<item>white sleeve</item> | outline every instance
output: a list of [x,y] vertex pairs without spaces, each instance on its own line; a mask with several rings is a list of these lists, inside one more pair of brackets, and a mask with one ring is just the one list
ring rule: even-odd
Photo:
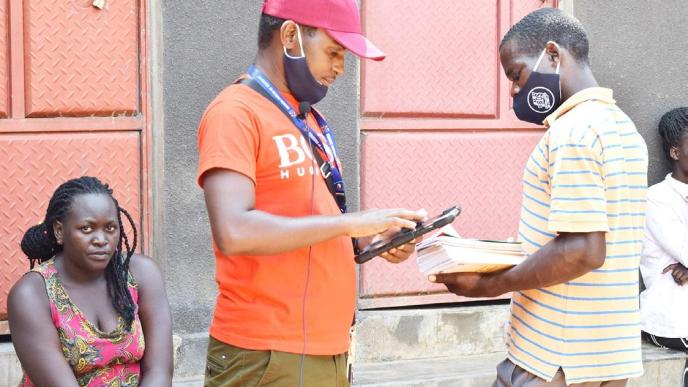
[[650,195],[647,201],[646,224],[646,231],[649,235],[657,244],[661,248],[670,256],[688,268],[688,227],[681,221],[680,216],[677,210],[671,206],[670,202]]

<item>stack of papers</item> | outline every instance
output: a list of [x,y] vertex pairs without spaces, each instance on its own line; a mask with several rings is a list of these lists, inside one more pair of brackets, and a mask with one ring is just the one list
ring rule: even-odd
[[491,272],[507,268],[511,266],[520,264],[526,257],[520,242],[495,241],[460,238],[450,225],[449,228],[443,228],[441,233],[428,238],[417,244],[417,261],[420,271],[425,275],[443,273],[466,272]]

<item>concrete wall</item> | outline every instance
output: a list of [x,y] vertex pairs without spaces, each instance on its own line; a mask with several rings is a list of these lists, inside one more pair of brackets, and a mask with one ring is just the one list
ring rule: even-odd
[[[251,64],[255,54],[260,6],[260,1],[232,0],[213,1],[159,0],[152,3],[152,10],[159,9],[162,15],[153,13],[151,17],[151,30],[158,29],[162,22],[162,31],[157,33],[163,50],[156,46],[156,36],[152,37],[153,65],[153,97],[155,145],[154,154],[155,197],[154,224],[155,230],[154,251],[163,266],[174,320],[174,331],[184,339],[177,371],[179,375],[198,373],[203,368],[207,330],[212,314],[216,289],[214,279],[214,257],[211,249],[210,232],[202,192],[195,183],[197,160],[196,131],[199,120],[208,103]],[[357,117],[358,67],[356,59],[348,58],[346,75],[337,82],[319,108],[324,112],[337,136],[340,155],[346,165],[345,180],[351,206],[358,207],[358,140]]]
[[688,8],[685,0],[575,0],[573,6],[574,15],[579,18],[589,33],[591,44],[591,59],[594,72],[600,85],[613,88],[618,105],[633,119],[648,145],[650,156],[649,183],[653,184],[663,179],[670,168],[661,148],[661,140],[657,133],[657,125],[662,115],[669,110],[681,106],[688,106],[688,22]]

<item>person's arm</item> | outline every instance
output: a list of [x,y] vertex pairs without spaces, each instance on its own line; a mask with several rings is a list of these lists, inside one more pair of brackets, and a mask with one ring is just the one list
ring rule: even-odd
[[588,129],[579,131],[570,131],[567,138],[560,133],[550,135],[545,158],[550,183],[538,201],[524,195],[524,206],[543,206],[542,202],[547,200],[548,218],[540,226],[556,236],[536,251],[522,263],[499,273],[487,274],[473,273],[435,276],[432,280],[445,283],[450,291],[466,296],[477,297],[493,297],[512,291],[542,288],[566,282],[579,277],[603,265],[606,258],[606,233],[609,229],[607,214],[605,184],[602,178],[605,174],[602,144],[596,133]]
[[154,261],[148,257],[140,255],[134,255],[130,262],[130,269],[138,285],[138,300],[139,316],[145,341],[145,351],[141,363],[141,374],[140,387],[157,386],[170,386],[172,382],[173,367],[172,328],[170,311],[162,277],[160,272]]
[[669,202],[651,194],[648,197],[646,215],[646,232],[651,236],[658,246],[679,263],[686,267],[688,266],[688,229],[681,221],[679,217],[679,211],[672,208]]
[[203,174],[203,186],[213,237],[217,246],[224,255],[272,255],[294,250],[319,243],[340,236],[361,237],[375,235],[395,227],[415,228],[415,220],[422,220],[425,216],[425,212],[396,209],[372,210],[340,215],[326,216],[287,217],[274,215],[255,209],[255,188],[252,180],[243,174],[225,169],[215,168]]
[[29,273],[20,279],[12,288],[9,294],[7,304],[12,341],[22,367],[35,386],[46,387],[61,387],[78,386],[77,380],[62,351],[57,331],[52,319],[44,281],[39,273]]
[[590,233],[562,233],[526,259],[523,263],[501,272],[484,274],[476,273],[463,273],[441,274],[429,277],[431,281],[444,283],[452,293],[469,297],[494,297],[513,291],[542,288],[566,282],[579,277],[603,265],[606,257],[606,247],[605,232],[592,232]]

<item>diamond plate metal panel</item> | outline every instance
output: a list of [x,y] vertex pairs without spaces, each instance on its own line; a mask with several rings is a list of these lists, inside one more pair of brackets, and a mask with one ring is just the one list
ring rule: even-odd
[[[516,237],[521,200],[521,179],[525,162],[542,133],[538,132],[504,132],[487,133],[375,133],[365,135],[361,157],[361,196],[363,208],[383,208],[390,207],[425,208],[433,215],[454,204],[461,204],[464,210],[453,225],[463,237],[500,238]],[[401,265],[391,265],[378,258],[361,267],[361,297],[420,295],[445,291],[443,287],[429,283],[419,272],[414,257]]]
[[108,1],[103,11],[93,7],[91,0],[74,0],[54,1],[28,0],[24,3],[25,18],[26,112],[29,117],[110,115],[133,114],[138,111],[139,101],[139,52],[139,6],[137,0],[124,0]]
[[555,0],[511,0],[511,25],[516,23],[525,16],[529,13],[539,8],[554,7],[557,5]]
[[7,0],[0,0],[0,118],[5,118],[8,116],[9,96],[9,80],[8,76],[9,62],[8,58],[9,46],[8,16],[9,16]]
[[365,115],[376,116],[484,117],[496,117],[499,96],[497,80],[498,62],[497,50],[498,38],[498,0],[405,0],[373,0],[364,3],[366,33],[387,55],[386,61],[376,63],[362,63],[362,110]]
[[19,245],[24,232],[30,226],[40,222],[44,218],[48,200],[58,185],[70,178],[86,175],[97,176],[112,186],[121,205],[130,211],[140,229],[141,209],[140,185],[141,181],[140,138],[137,132],[108,133],[4,135],[0,136],[0,164],[4,170],[0,183],[0,242],[0,321],[6,318],[6,298],[11,286],[28,269],[28,261],[21,251]]

